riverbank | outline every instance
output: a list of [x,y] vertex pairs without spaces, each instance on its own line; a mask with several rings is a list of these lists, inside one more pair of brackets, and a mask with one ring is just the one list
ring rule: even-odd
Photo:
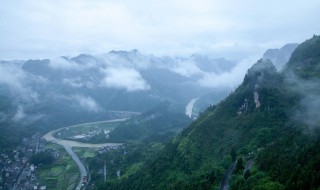
[[96,122],[86,123],[64,127],[50,131],[41,138],[45,139],[48,142],[54,143],[62,146],[68,153],[77,165],[79,169],[80,176],[80,180],[76,188],[77,189],[81,189],[87,182],[88,177],[88,173],[86,168],[79,158],[74,152],[71,147],[79,147],[94,148],[98,148],[107,146],[111,147],[118,146],[122,145],[122,143],[103,143],[99,144],[83,143],[69,140],[65,140],[57,138],[56,138],[52,135],[63,129],[83,126],[86,125],[91,125],[103,123],[118,122],[124,121],[128,119],[126,118],[124,119],[108,120],[104,121],[100,121]]

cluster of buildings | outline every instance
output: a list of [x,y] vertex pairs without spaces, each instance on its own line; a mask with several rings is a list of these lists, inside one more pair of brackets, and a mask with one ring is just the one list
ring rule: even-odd
[[118,148],[122,145],[117,145],[119,146],[105,146],[101,147],[98,149],[98,153],[101,154],[105,153],[111,150],[115,150],[120,149]]
[[37,167],[30,163],[30,159],[36,152],[43,151],[45,148],[44,144],[39,141],[40,134],[36,134],[29,138],[24,138],[22,144],[12,150],[5,150],[0,152],[0,190],[31,190],[46,189],[46,185],[39,183],[39,182],[35,174]]
[[79,139],[84,140],[88,140],[92,138],[92,137],[101,133],[103,132],[100,130],[93,130],[95,131],[90,131],[87,133],[76,135],[68,138],[72,140],[77,140]]
[[[68,137],[68,139],[73,140],[89,140],[93,137],[102,133],[105,135],[106,139],[108,139],[109,138],[110,130],[93,130],[91,131],[90,131],[86,133],[81,134],[72,136],[70,137]],[[58,136],[60,136],[61,135],[61,131],[59,134],[58,132]]]

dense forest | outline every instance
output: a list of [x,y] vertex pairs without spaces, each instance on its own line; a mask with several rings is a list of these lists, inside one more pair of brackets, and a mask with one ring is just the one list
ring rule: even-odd
[[312,38],[299,45],[292,55],[284,70],[280,74],[269,60],[260,60],[249,69],[242,84],[224,100],[201,113],[198,119],[192,123],[156,153],[145,159],[142,166],[119,180],[113,180],[99,186],[98,189],[212,189],[219,189],[228,184],[230,189],[284,189],[288,190],[297,189],[319,189],[320,183],[320,132],[318,107],[320,66],[320,36],[314,36]]

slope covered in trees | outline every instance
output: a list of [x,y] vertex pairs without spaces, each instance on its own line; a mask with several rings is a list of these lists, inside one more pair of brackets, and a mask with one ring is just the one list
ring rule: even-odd
[[158,105],[151,109],[122,123],[112,131],[111,131],[109,139],[112,142],[130,142],[134,141],[155,142],[164,142],[166,141],[175,135],[191,122],[191,119],[184,114],[178,112],[173,104],[167,101],[165,101],[158,104]]
[[302,78],[307,79],[311,79],[316,77],[319,78],[320,76],[320,44],[320,40],[319,36],[314,35],[311,39],[305,41],[305,42],[298,46],[294,53],[291,57],[287,65],[287,69],[292,71],[297,75]]
[[[320,37],[315,35],[312,39],[308,40],[297,47],[283,73],[278,73],[270,61],[266,60],[259,60],[247,73],[242,84],[224,100],[218,104],[210,107],[195,121],[170,142],[153,159],[148,159],[138,171],[118,181],[111,182],[100,188],[116,189],[219,189],[226,173],[232,164],[236,165],[228,181],[231,189],[318,189],[320,185],[320,146],[318,114],[317,109],[320,95],[317,90],[320,86],[314,82],[319,75],[319,67]],[[299,76],[293,77],[292,72]],[[305,85],[309,88],[301,88]]]

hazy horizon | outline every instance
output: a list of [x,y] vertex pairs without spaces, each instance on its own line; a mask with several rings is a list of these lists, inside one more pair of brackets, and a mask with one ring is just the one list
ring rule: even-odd
[[83,0],[59,1],[12,0],[14,1],[3,1],[0,5],[0,60],[7,59],[51,58],[59,56],[75,56],[82,53],[95,54],[105,53],[114,50],[127,50],[137,49],[146,54],[176,56],[187,56],[195,53],[208,54],[218,57],[223,57],[241,59],[262,54],[266,50],[270,48],[279,48],[288,43],[300,43],[320,32],[320,25],[315,24],[319,15],[320,2],[315,0],[306,2],[298,0],[287,2],[272,1],[264,2],[250,0],[240,1],[220,1],[200,0],[180,1],[182,0],[152,2],[144,0],[134,1],[126,0],[121,2],[117,1]]

